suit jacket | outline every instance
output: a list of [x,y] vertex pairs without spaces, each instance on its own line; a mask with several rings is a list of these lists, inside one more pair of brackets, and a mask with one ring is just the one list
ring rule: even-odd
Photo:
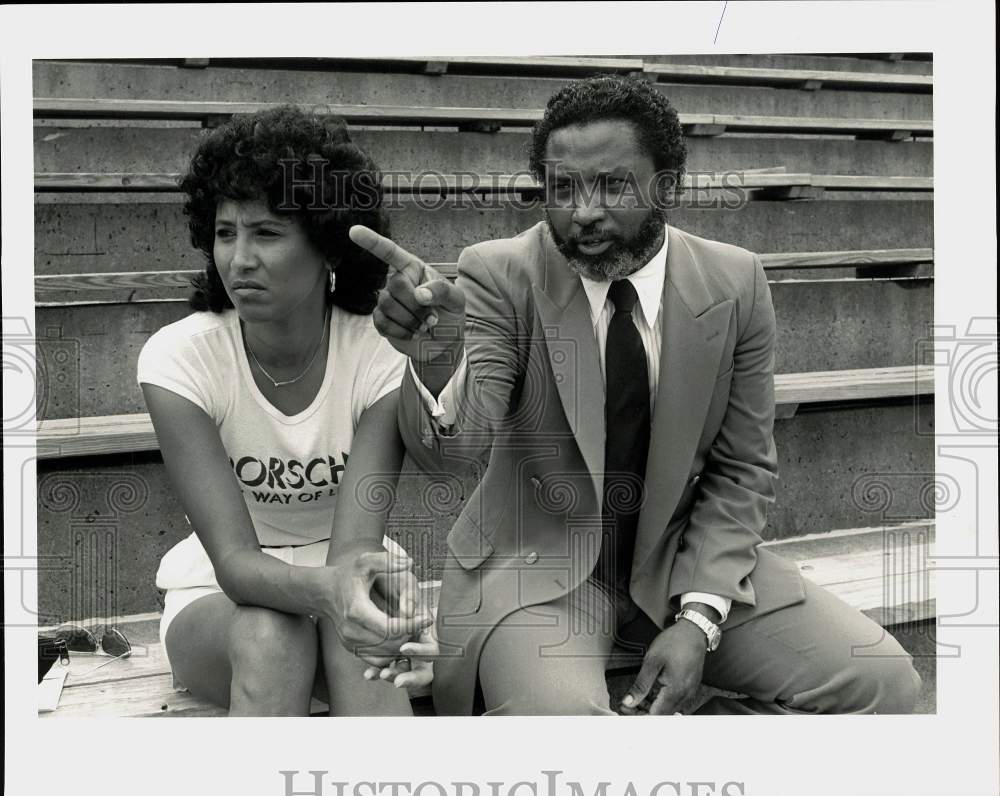
[[[434,700],[439,714],[471,713],[479,653],[491,629],[512,611],[560,598],[592,574],[600,549],[605,433],[604,386],[588,302],[579,277],[570,270],[542,222],[514,238],[480,243],[462,251],[457,282],[467,301],[466,348],[468,363],[454,436],[441,436],[408,372],[400,396],[400,429],[410,456],[427,472],[455,473],[490,456],[481,479],[450,532],[436,627],[443,656],[435,665]],[[640,514],[630,580],[631,599],[661,628],[671,622],[683,592],[702,591],[730,598],[735,602],[723,630],[804,599],[802,580],[794,564],[758,547],[778,469],[773,439],[775,319],[767,282],[759,259],[750,252],[670,228],[661,316],[663,324],[660,375],[653,413],[646,477],[646,498]]]

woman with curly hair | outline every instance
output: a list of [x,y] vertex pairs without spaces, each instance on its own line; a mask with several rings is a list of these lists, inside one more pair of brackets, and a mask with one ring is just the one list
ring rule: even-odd
[[[332,715],[410,715],[406,693],[363,680],[366,664],[385,665],[401,644],[430,623],[417,609],[416,584],[405,552],[383,548],[386,507],[365,499],[395,484],[403,453],[396,426],[396,401],[405,361],[374,329],[371,314],[386,277],[386,266],[349,240],[348,228],[359,223],[387,233],[376,166],[351,140],[342,121],[285,107],[238,117],[210,132],[197,148],[182,184],[192,243],[208,258],[205,270],[194,282],[193,314],[156,332],[142,349],[137,372],[168,472],[194,532],[164,556],[155,581],[166,593],[160,632],[177,685],[229,709],[230,715],[308,715],[313,694],[329,702]],[[337,618],[351,615],[351,630]]]

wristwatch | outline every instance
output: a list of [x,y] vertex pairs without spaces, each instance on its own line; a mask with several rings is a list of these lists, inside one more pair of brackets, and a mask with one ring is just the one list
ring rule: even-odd
[[722,633],[718,626],[712,622],[699,612],[689,609],[684,609],[676,614],[675,621],[686,619],[694,623],[705,633],[707,641],[707,651],[711,652],[716,650],[720,643]]

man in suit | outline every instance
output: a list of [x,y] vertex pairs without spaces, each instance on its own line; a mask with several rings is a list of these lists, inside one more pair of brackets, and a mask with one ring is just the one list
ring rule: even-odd
[[[477,244],[462,252],[454,285],[399,246],[363,228],[352,228],[351,238],[389,263],[392,273],[374,316],[377,329],[411,361],[400,395],[399,424],[408,452],[429,472],[456,471],[489,456],[481,481],[449,534],[437,622],[433,694],[438,713],[469,714],[478,700],[487,714],[611,713],[603,668],[615,644],[641,653],[642,668],[617,711],[669,713],[685,703],[702,681],[741,695],[714,698],[700,708],[701,713],[902,712],[912,711],[920,684],[907,653],[877,624],[800,576],[795,565],[759,547],[778,470],[773,436],[775,319],[765,274],[757,256],[734,246],[702,239],[665,224],[666,206],[684,174],[685,147],[676,112],[651,85],[625,78],[600,77],[572,83],[552,97],[533,134],[531,168],[544,187],[546,220],[514,238]],[[409,644],[402,653],[427,651],[427,645]]]

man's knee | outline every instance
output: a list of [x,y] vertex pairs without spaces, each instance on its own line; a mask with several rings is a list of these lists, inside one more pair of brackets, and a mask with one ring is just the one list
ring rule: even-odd
[[561,677],[555,671],[548,678],[541,672],[535,670],[518,683],[507,681],[502,688],[485,686],[484,694],[489,693],[490,697],[486,704],[486,715],[541,716],[606,715],[609,711],[610,698],[602,671],[598,676]]
[[564,691],[560,690],[543,695],[525,692],[509,696],[500,703],[487,709],[487,715],[532,716],[562,716],[605,715],[610,712],[608,695],[589,694],[579,691]]
[[262,692],[275,687],[280,682],[290,684],[299,679],[311,681],[315,674],[318,641],[315,627],[307,617],[287,614],[265,608],[239,606],[229,632],[228,649],[234,681],[245,690]]
[[851,664],[851,682],[848,690],[848,703],[841,706],[844,712],[891,714],[907,714],[912,713],[919,698],[922,683],[909,655],[900,648],[898,656],[888,657],[870,657],[858,656]]

